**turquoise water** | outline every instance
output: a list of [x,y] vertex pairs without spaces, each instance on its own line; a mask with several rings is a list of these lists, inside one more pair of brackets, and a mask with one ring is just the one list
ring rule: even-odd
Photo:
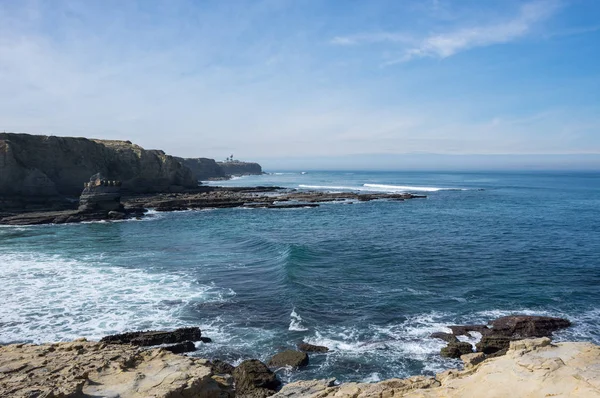
[[129,330],[198,325],[215,343],[198,345],[197,356],[224,359],[235,363],[250,357],[263,359],[302,340],[331,347],[331,353],[312,355],[310,368],[297,372],[280,371],[284,380],[335,376],[342,380],[372,380],[436,372],[457,364],[437,355],[443,343],[427,336],[453,323],[482,322],[515,312],[569,317],[576,326],[558,335],[558,339],[600,341],[600,173],[492,173],[296,172],[250,177],[215,183],[221,185],[278,185],[293,188],[332,190],[405,191],[427,194],[429,198],[402,202],[332,203],[316,208],[279,210],[267,209],[225,209],[153,214],[143,221],[68,225],[0,228],[0,295],[0,342],[65,340],[85,336],[95,340],[106,334]]

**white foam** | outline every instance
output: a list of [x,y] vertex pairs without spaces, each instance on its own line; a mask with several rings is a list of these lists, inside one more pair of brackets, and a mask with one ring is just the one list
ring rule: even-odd
[[388,192],[409,192],[414,191],[431,192],[435,192],[445,190],[465,190],[461,188],[450,188],[434,187],[412,186],[396,185],[374,184],[365,184],[362,186],[369,188],[377,189]]
[[68,260],[56,255],[52,256],[29,253],[0,254],[0,279],[4,282],[0,286],[0,296],[4,299],[0,311],[0,342],[26,341],[41,342],[70,340],[81,336],[97,339],[107,334],[129,330],[188,326],[179,315],[186,305],[193,302],[223,302],[234,296],[235,292],[212,285],[200,285],[183,274],[145,271],[105,265],[100,256],[89,256],[76,260]]
[[288,329],[291,331],[307,331],[310,330],[302,325],[302,320],[301,316],[297,313],[296,314],[295,309],[293,309],[290,315],[290,324]]
[[299,184],[298,188],[308,189],[334,191],[354,191],[377,192],[399,193],[404,192],[426,192],[449,191],[462,191],[467,189],[459,188],[429,187],[417,186],[392,185],[380,184],[364,184],[360,186],[329,185],[311,185]]

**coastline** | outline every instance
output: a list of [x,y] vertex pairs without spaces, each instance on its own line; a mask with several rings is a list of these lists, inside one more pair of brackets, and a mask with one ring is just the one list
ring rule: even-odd
[[164,348],[145,349],[136,345],[92,342],[82,339],[70,342],[37,345],[29,344],[14,344],[0,347],[0,395],[15,397],[72,397],[95,396],[131,398],[144,397],[200,397],[207,398],[228,397],[323,398],[327,397],[358,398],[393,397],[532,397],[600,397],[600,346],[589,343],[565,342],[553,344],[548,337],[512,341],[505,355],[481,360],[476,353],[462,356],[464,369],[450,369],[432,376],[414,376],[403,379],[390,379],[375,383],[338,383],[333,379],[297,381],[280,387],[275,374],[262,363],[252,360],[245,361],[234,368],[222,363],[175,354]]

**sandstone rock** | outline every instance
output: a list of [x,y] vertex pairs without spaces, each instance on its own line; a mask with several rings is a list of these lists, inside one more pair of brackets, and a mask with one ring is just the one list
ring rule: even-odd
[[303,381],[287,384],[273,398],[381,398],[385,397],[404,398],[454,398],[475,397],[498,398],[515,397],[528,398],[567,397],[600,397],[600,347],[590,343],[559,343],[551,346],[548,340],[536,339],[516,342],[512,342],[507,355],[480,363],[475,367],[463,371],[449,370],[437,375],[435,379],[421,376],[402,380],[393,379],[377,383],[350,383],[338,385],[325,385],[318,381]]
[[232,371],[235,384],[236,397],[266,397],[274,394],[281,384],[276,375],[263,363],[253,359],[244,361]]
[[472,367],[482,362],[486,359],[486,357],[484,353],[469,353],[461,356],[460,358],[463,362],[466,368]]
[[272,357],[269,361],[268,365],[271,367],[281,367],[290,366],[296,368],[307,366],[309,362],[309,356],[304,352],[289,350],[277,354]]
[[325,353],[329,351],[329,348],[324,346],[314,345],[308,343],[302,342],[297,345],[297,347],[300,351],[309,352]]
[[509,336],[515,339],[519,339],[533,337],[549,337],[555,331],[571,326],[571,322],[565,319],[559,318],[540,316],[534,316],[516,315],[514,316],[507,316],[499,318],[490,322],[494,334]]
[[175,331],[149,331],[131,332],[107,336],[104,337],[99,341],[114,344],[130,344],[138,346],[150,346],[166,344],[182,343],[188,341],[199,341],[201,338],[201,330],[196,327],[189,327],[173,330]]
[[225,385],[221,385],[211,378],[211,371],[204,361],[173,354],[164,350],[142,350],[129,345],[116,345],[79,341],[75,342],[39,345],[9,345],[0,347],[0,396],[13,398],[50,397],[110,397],[133,398],[162,397],[176,398],[199,397],[214,398],[233,397],[233,391]]
[[300,381],[283,386],[282,390],[273,396],[275,398],[299,398],[316,395],[326,392],[330,388],[335,386],[336,378],[329,379]]
[[458,338],[453,334],[446,333],[442,332],[435,332],[430,335],[431,338],[437,338],[445,341],[449,343],[455,343],[459,342]]
[[459,358],[463,355],[473,353],[473,348],[471,344],[464,342],[450,342],[446,347],[442,348],[440,352],[442,356],[452,358]]

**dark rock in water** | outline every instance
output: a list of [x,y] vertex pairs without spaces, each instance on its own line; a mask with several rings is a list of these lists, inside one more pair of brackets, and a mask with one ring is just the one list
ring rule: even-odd
[[482,352],[486,354],[492,354],[504,350],[506,351],[510,345],[510,341],[514,340],[513,338],[505,336],[497,335],[488,335],[482,337],[481,341],[476,344],[477,351]]
[[199,341],[201,338],[201,330],[196,327],[189,327],[173,330],[175,331],[148,331],[132,332],[107,336],[104,337],[99,341],[114,344],[130,344],[140,346],[150,346],[166,344],[182,343],[188,341]]
[[173,353],[178,354],[187,352],[191,352],[196,350],[194,343],[190,341],[186,341],[186,342],[176,344],[164,347],[164,349]]
[[236,393],[236,397],[253,397],[260,398],[267,397],[274,394],[281,384],[275,373],[270,370],[266,365],[258,360],[252,359],[243,362],[233,370],[233,376],[235,383]]
[[490,328],[486,325],[454,325],[449,327],[454,335],[457,336],[463,335],[468,336],[470,332],[478,332],[484,335],[490,332]]
[[212,339],[207,337],[201,337],[200,340],[201,342],[206,343],[212,343]]
[[513,339],[535,337],[549,337],[554,331],[566,328],[572,325],[568,319],[540,316],[534,316],[516,315],[502,317],[490,322],[495,335],[511,336]]
[[127,216],[125,213],[116,211],[109,211],[108,214],[108,218],[112,220],[121,220],[126,218]]
[[298,368],[303,367],[308,365],[309,361],[308,355],[304,352],[289,350],[277,354],[271,358],[268,364],[271,367],[279,367],[290,366],[294,368]]
[[217,360],[212,360],[210,364],[212,372],[215,374],[232,374],[235,369],[235,367],[227,362],[216,359]]
[[446,347],[442,348],[440,352],[442,356],[452,358],[459,358],[465,354],[469,354],[473,352],[473,348],[471,344],[464,342],[450,342]]
[[435,332],[430,335],[431,338],[437,338],[445,341],[449,343],[455,343],[459,342],[458,338],[453,334],[446,333],[442,332]]
[[325,353],[329,351],[328,347],[309,344],[309,343],[302,342],[297,345],[297,347],[300,351],[309,352],[314,352]]

